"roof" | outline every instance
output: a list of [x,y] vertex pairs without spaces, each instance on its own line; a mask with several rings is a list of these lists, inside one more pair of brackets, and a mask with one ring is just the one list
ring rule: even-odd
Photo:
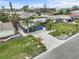
[[12,23],[8,22],[6,23],[0,23],[0,38],[6,37],[12,35],[14,35],[14,29]]
[[70,17],[79,17],[79,14],[69,14]]
[[76,11],[71,11],[72,14],[79,14],[79,10],[74,10]]
[[41,18],[39,19],[34,19],[34,22],[38,21],[39,22],[46,22],[46,18]]
[[8,22],[6,23],[0,23],[0,33],[2,31],[13,30],[14,30],[12,23]]
[[67,15],[56,15],[54,16],[50,16],[51,19],[71,19],[71,17]]
[[29,16],[29,14],[27,13],[24,13],[20,14],[21,19],[22,18],[25,18]]
[[79,33],[76,35],[72,38],[71,38],[63,44],[50,51],[46,54],[41,56],[42,57],[36,58],[39,59],[79,59]]

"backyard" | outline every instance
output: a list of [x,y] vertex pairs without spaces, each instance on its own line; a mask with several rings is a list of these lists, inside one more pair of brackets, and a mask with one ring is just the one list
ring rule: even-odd
[[22,37],[18,38],[7,41],[0,44],[0,59],[25,59],[25,57],[31,57],[31,58],[36,56],[37,55],[38,55],[43,52],[47,50],[46,49],[45,46],[41,43],[40,42],[40,47],[37,47],[37,43],[36,38],[32,37],[34,36],[28,35],[30,36]]
[[72,34],[72,35],[78,32],[79,29],[77,25],[76,27],[76,24],[66,23],[68,24],[62,23],[53,23],[52,25],[52,29],[54,29],[57,31],[49,33],[54,36],[60,36],[62,34],[68,34],[66,35]]

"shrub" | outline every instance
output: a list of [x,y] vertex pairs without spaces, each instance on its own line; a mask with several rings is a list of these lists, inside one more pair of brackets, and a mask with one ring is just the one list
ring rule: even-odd
[[0,21],[5,22],[9,22],[8,15],[8,14],[1,13],[0,16]]

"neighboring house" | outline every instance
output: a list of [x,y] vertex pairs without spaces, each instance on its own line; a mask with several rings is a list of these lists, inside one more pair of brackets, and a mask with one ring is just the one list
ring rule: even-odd
[[74,19],[79,18],[79,10],[75,10],[77,11],[71,11],[71,14],[68,15]]
[[54,22],[57,22],[58,21],[66,23],[72,21],[72,18],[70,16],[66,15],[54,15],[56,16],[52,16],[48,17]]
[[8,23],[0,23],[0,38],[5,38],[11,36],[15,34],[14,31],[14,29],[12,23],[6,22]]
[[24,18],[28,17],[30,14],[28,12],[20,11],[15,11],[17,12],[14,11],[12,12],[6,12],[4,13],[9,13],[10,17],[11,16],[16,13],[19,17]]
[[15,12],[14,10],[13,12],[9,11],[11,12],[6,12],[4,13],[9,13],[10,17],[11,15],[17,13],[15,14],[20,14],[25,13],[23,11],[19,11]]
[[30,16],[37,16],[37,14],[35,13],[30,13],[24,12],[18,15],[22,18],[26,18]]
[[77,11],[71,11],[72,14],[79,14],[79,10],[75,10]]
[[79,14],[69,14],[70,17],[74,19],[79,18]]
[[41,13],[41,16],[44,17],[49,17],[49,14],[47,13]]
[[[60,21],[61,22],[67,23],[72,21],[72,18],[70,16],[66,15],[56,15],[52,16],[47,17],[52,20],[54,22]],[[47,18],[41,18],[39,19],[34,19],[34,22],[38,21],[39,22],[46,22]]]
[[41,23],[46,22],[47,18],[42,18],[38,19],[34,19],[34,22],[43,22]]
[[18,15],[22,18],[26,18],[29,17],[29,14],[27,13],[22,13]]

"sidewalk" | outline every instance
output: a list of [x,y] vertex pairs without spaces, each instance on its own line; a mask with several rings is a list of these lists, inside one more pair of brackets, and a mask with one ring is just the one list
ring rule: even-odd
[[7,41],[13,38],[19,37],[20,35],[19,33],[18,35],[14,35],[6,39],[0,39],[0,42]]

